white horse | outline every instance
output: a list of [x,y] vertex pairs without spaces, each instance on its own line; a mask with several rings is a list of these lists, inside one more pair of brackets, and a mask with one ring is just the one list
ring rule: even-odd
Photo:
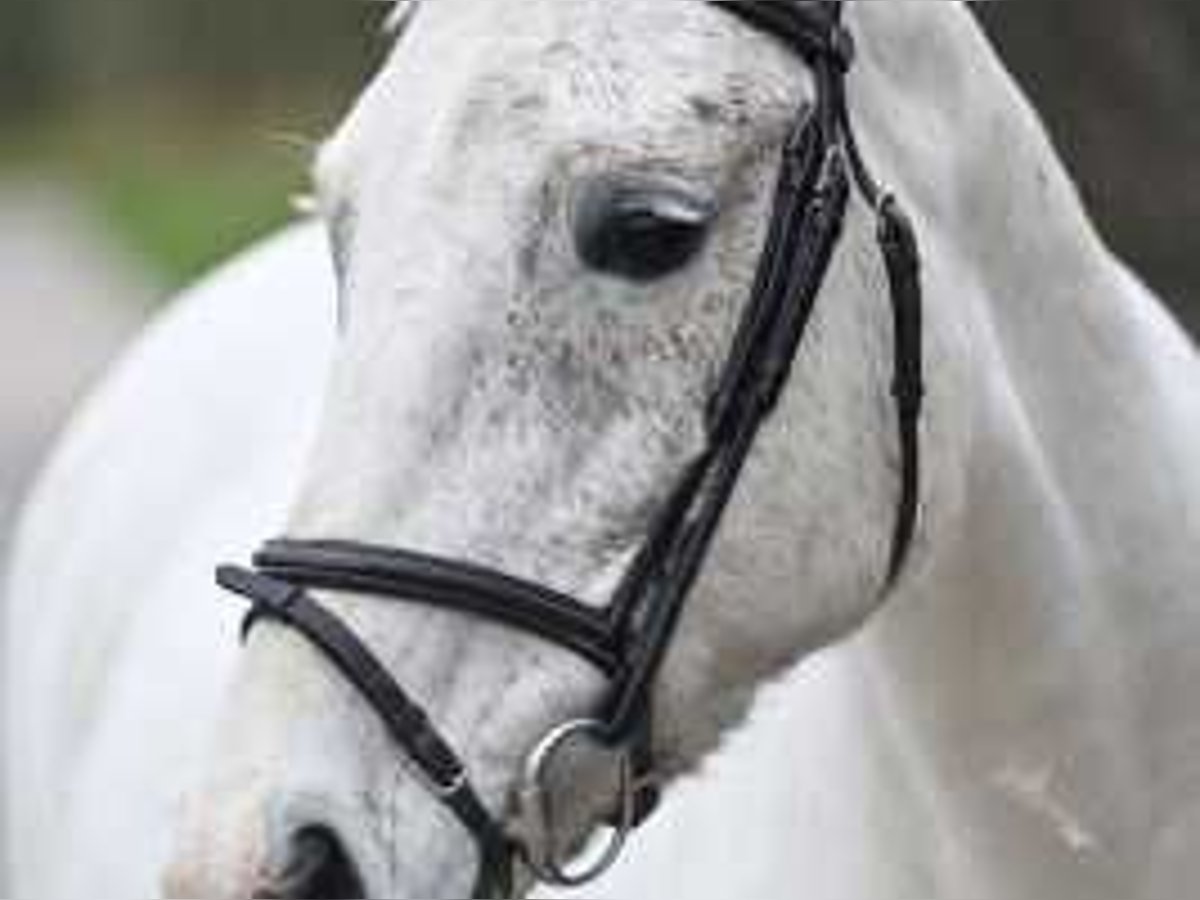
[[[794,55],[706,4],[557,0],[447,0],[422,7],[391,59],[321,156],[317,179],[338,262],[336,286],[316,226],[304,226],[253,252],[174,307],[97,393],[60,448],[30,504],[12,570],[7,654],[13,890],[19,896],[252,895],[288,864],[295,834],[314,823],[333,830],[371,896],[461,896],[474,868],[471,843],[413,779],[363,702],[296,636],[265,626],[238,652],[235,606],[210,587],[210,568],[275,532],[366,540],[474,559],[599,601],[697,441],[706,385],[719,366],[758,257],[779,142],[812,81]],[[860,47],[849,99],[866,154],[911,210],[925,248],[929,354],[923,513],[915,557],[882,610],[875,591],[886,561],[895,493],[895,441],[887,388],[890,324],[868,211],[855,206],[783,406],[758,447],[658,687],[659,748],[674,779],[663,808],[597,894],[620,896],[1176,900],[1200,878],[1200,416],[1200,364],[1191,343],[1096,235],[1043,130],[962,4],[860,3],[848,11]],[[538,641],[457,614],[329,596],[463,750],[484,794],[500,810],[526,751],[548,726],[589,708],[603,685],[586,665]],[[589,270],[571,239],[572,199],[598,178],[699,198],[717,210],[703,247],[675,270],[638,283]],[[584,810],[593,799],[581,788],[561,798]]]

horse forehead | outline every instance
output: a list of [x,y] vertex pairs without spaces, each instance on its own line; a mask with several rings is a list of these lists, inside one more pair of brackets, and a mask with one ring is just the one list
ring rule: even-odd
[[643,47],[661,43],[663,32],[646,33],[643,27],[650,22],[660,26],[670,22],[675,28],[686,29],[713,18],[710,0],[562,0],[422,0],[419,15],[425,18],[439,17],[453,22],[458,34],[466,39],[474,35],[501,40],[540,37],[550,41],[566,40],[592,46],[633,38]]
[[720,15],[704,0],[425,0],[378,79],[325,147],[317,166],[318,181],[350,185],[362,179],[352,174],[368,156],[410,160],[426,157],[452,167],[455,149],[465,152],[510,137],[530,148],[568,141],[667,144],[677,150],[695,143],[692,132],[678,132],[700,123],[709,139],[719,132],[745,133],[747,123],[772,110],[789,117],[803,70],[787,52],[753,41],[731,17]]
[[[454,89],[470,88],[459,96],[483,93],[499,98],[507,92],[527,99],[538,94],[562,100],[576,110],[600,109],[627,114],[640,103],[655,104],[686,93],[719,96],[733,87],[751,91],[756,85],[768,101],[771,95],[794,96],[794,80],[780,76],[779,67],[794,68],[794,62],[780,52],[757,53],[758,44],[735,40],[745,29],[706,0],[427,0],[419,15],[428,20],[413,32],[413,43],[424,42],[419,56],[453,60],[432,77]],[[406,50],[402,40],[395,62],[403,67]],[[428,66],[420,69],[428,78]]]
[[[504,217],[500,201],[518,194],[518,183],[534,183],[565,168],[572,157],[648,159],[714,171],[775,126],[789,122],[809,75],[787,50],[769,44],[705,0],[424,0],[385,68],[318,154],[313,174],[324,205],[341,222],[385,222],[392,227],[401,208],[425,220],[456,208],[454,204],[429,205],[438,185],[469,192],[477,210],[490,208]],[[506,191],[492,178],[470,180],[466,174],[508,159]]]

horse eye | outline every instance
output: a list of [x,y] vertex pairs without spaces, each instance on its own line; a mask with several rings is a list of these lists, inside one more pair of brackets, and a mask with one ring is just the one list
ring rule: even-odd
[[693,188],[670,182],[633,183],[601,179],[587,186],[574,208],[573,227],[576,251],[583,262],[596,271],[638,282],[647,282],[670,274],[682,268],[698,253],[704,243],[717,210],[714,200],[698,194]]

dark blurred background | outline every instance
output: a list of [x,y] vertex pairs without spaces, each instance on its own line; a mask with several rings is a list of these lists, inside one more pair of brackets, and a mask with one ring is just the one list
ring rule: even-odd
[[[64,411],[159,301],[227,254],[290,218],[290,198],[305,188],[305,170],[312,145],[334,124],[387,48],[380,28],[390,7],[376,0],[5,0],[0,27],[0,366],[0,528]],[[1200,259],[1191,231],[1200,224],[1200,113],[1200,4],[1178,0],[1047,0],[981,3],[976,9],[1046,120],[1109,240],[1194,328],[1200,328]]]
[[1200,332],[1200,147],[1200,3],[1182,0],[1018,0],[980,3],[975,8],[1001,48],[1002,54],[1042,113],[1063,157],[1079,182],[1089,206],[1110,244],[1141,273],[1196,334]]

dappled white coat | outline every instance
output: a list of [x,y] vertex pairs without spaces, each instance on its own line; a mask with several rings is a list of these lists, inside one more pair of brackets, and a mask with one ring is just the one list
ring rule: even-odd
[[[849,643],[813,658],[767,692],[753,720],[675,790],[618,871],[591,895],[920,900],[1175,900],[1200,880],[1200,718],[1193,695],[1200,673],[1200,378],[1195,350],[1145,289],[1100,245],[1039,126],[961,9],[949,4],[858,4],[852,16],[865,48],[851,98],[867,153],[914,209],[928,258],[932,356],[926,521],[913,571],[890,605]],[[316,227],[303,227],[255,251],[181,302],[144,338],[74,424],[35,495],[21,533],[11,583],[5,686],[11,702],[8,801],[16,892],[23,896],[150,895],[169,857],[181,793],[199,777],[224,686],[233,675],[237,608],[209,586],[213,561],[244,557],[257,539],[282,530],[315,428],[333,336],[333,282]],[[214,788],[214,822],[192,865],[253,866],[261,849],[241,824],[256,817],[262,786],[239,782]],[[809,349],[833,369],[886,369],[838,326],[842,298]],[[321,777],[324,790],[355,790],[353,768],[306,744],[288,766]],[[251,730],[291,699],[262,691],[242,700],[230,722]],[[750,478],[743,504],[765,503],[788,470]],[[703,716],[679,725],[684,746],[706,747],[716,723]],[[857,260],[869,245],[867,217],[856,212],[844,256]],[[885,322],[885,298],[859,290],[855,302]],[[736,570],[737,594],[760,592],[755,570]],[[845,467],[873,473],[880,461],[850,458]],[[861,282],[835,271],[833,291]],[[719,671],[733,684],[741,677],[734,660]],[[861,546],[845,548],[869,576]],[[784,414],[802,423],[806,406],[798,402]],[[714,636],[688,635],[689,654]],[[789,575],[802,585],[805,559]]]

